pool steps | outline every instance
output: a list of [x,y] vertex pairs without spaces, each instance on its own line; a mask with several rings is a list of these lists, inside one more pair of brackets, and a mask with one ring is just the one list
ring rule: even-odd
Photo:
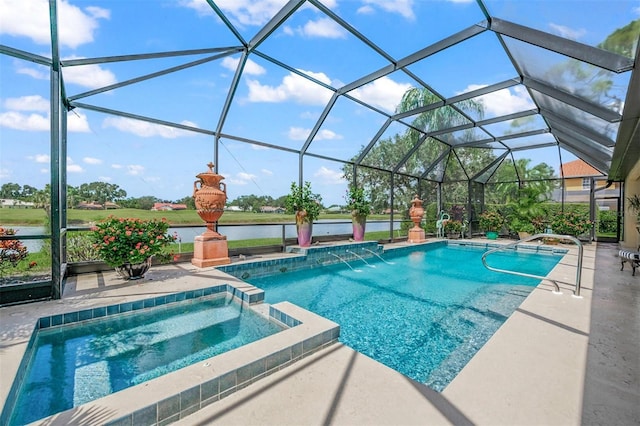
[[[102,413],[101,424],[112,426],[145,424],[154,425],[170,424],[267,376],[320,350],[336,343],[340,333],[339,325],[287,302],[272,305],[264,304],[264,291],[246,283],[238,282],[159,296],[136,301],[53,315],[40,318],[36,323],[24,356],[0,417],[0,424],[7,424],[17,397],[17,391],[24,379],[27,365],[36,335],[38,330],[151,308],[192,299],[219,297],[231,297],[240,303],[286,328],[280,332],[260,340],[141,384],[46,418],[34,423],[51,425],[64,424],[93,411]],[[167,397],[166,389],[176,389],[175,395]]]

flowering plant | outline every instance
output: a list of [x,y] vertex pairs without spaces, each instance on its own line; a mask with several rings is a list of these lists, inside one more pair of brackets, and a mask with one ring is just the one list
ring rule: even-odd
[[351,185],[350,185],[345,198],[347,202],[346,208],[351,211],[352,216],[362,216],[367,217],[371,212],[371,205],[369,199],[369,194],[363,188]]
[[591,230],[593,224],[589,219],[584,219],[581,215],[571,212],[561,212],[554,216],[551,222],[551,226],[553,233],[565,235],[578,236],[586,233]]
[[448,219],[450,220],[444,220],[443,222],[443,226],[446,233],[460,233],[462,229],[462,222],[458,220],[454,220]]
[[108,218],[96,224],[92,229],[91,237],[102,260],[111,266],[117,267],[129,263],[134,264],[141,263],[151,256],[162,254],[164,248],[174,241],[176,237],[168,234],[169,223],[164,219],[143,220],[134,218],[118,218],[110,215]]
[[505,223],[505,218],[500,214],[496,212],[490,211],[486,211],[480,215],[479,223],[480,227],[486,231],[499,231]]
[[[0,240],[0,276],[4,276],[7,270],[12,267],[16,268],[19,262],[27,258],[28,254],[28,250],[27,249],[20,240]],[[11,236],[16,234],[15,229],[0,227],[0,236]],[[30,264],[30,267],[35,266]]]

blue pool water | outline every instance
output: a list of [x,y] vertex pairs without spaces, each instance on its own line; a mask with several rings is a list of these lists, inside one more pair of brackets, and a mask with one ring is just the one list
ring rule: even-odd
[[36,337],[34,349],[12,417],[11,424],[25,424],[74,407],[252,342],[283,330],[278,325],[223,297],[212,299],[191,300],[96,320],[39,330]]
[[[274,303],[286,300],[337,322],[341,327],[340,341],[358,351],[402,373],[439,391],[445,387],[522,302],[539,282],[539,280],[489,271],[482,265],[481,257],[485,250],[480,248],[440,246],[432,249],[417,248],[404,256],[383,257],[389,264],[376,258],[348,261],[353,270],[344,264],[326,266],[322,268],[281,274],[248,280],[254,285],[265,290],[265,302]],[[502,252],[488,256],[487,261],[490,266],[544,276],[561,260],[559,255],[545,255],[516,252]]]

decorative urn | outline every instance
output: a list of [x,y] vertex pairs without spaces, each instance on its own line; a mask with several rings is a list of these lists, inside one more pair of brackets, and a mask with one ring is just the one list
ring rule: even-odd
[[417,193],[412,200],[412,205],[409,211],[410,217],[414,224],[414,229],[420,229],[420,225],[422,218],[424,214],[424,210],[422,206],[423,201],[419,199]]
[[209,169],[208,172],[199,173],[196,177],[199,179],[194,182],[194,190],[193,195],[198,215],[206,222],[207,231],[202,235],[210,238],[214,237],[219,238],[225,238],[215,230],[215,225],[223,213],[227,198],[226,189],[226,184],[220,181],[225,178],[213,171],[214,164],[210,161],[207,165]]

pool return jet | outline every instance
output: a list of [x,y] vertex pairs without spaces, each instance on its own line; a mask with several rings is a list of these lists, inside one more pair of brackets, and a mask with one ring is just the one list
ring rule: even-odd
[[366,265],[372,268],[376,268],[376,266],[374,265],[369,264],[363,257],[352,251],[348,250],[344,251],[353,255],[364,262]]

